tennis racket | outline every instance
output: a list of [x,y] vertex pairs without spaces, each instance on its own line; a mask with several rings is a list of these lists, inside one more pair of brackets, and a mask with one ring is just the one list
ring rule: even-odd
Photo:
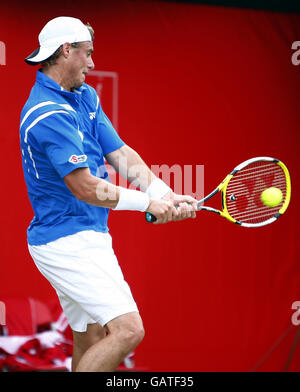
[[[197,201],[197,212],[202,210],[216,213],[232,222],[245,227],[260,227],[274,222],[287,210],[291,196],[291,182],[289,172],[286,166],[280,160],[269,157],[255,157],[244,162],[235,167],[215,189],[211,193],[201,200]],[[273,187],[280,189],[282,196],[282,200],[275,206],[269,206],[264,204],[261,199],[262,192]],[[221,194],[222,210],[202,205],[207,201],[220,192]],[[147,211],[146,216],[146,221],[151,223],[156,221],[156,217]]]

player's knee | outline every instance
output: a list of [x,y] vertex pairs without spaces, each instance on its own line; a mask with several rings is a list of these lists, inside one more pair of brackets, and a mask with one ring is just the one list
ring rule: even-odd
[[127,346],[133,348],[140,344],[144,337],[145,333],[144,329],[142,325],[130,325],[132,326],[123,329],[120,333],[120,338],[125,342]]
[[136,344],[142,343],[140,342],[144,339],[145,333],[144,327],[141,325],[137,327],[134,331],[134,338],[136,342]]
[[119,341],[122,341],[127,347],[132,349],[138,345],[143,339],[145,335],[145,331],[142,322],[139,320],[130,320],[130,322],[129,323],[127,319],[127,322],[121,324],[115,329],[111,331]]
[[132,349],[135,347],[143,340],[145,333],[142,321],[138,315],[133,314],[131,315],[127,315],[121,318],[109,328],[109,332],[113,334],[116,338],[128,347]]

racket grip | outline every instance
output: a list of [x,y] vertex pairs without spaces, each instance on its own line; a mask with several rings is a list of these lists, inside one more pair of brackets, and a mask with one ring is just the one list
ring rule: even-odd
[[157,219],[154,215],[148,212],[146,212],[145,217],[145,218],[148,223],[152,223],[156,221]]
[[[146,221],[149,223],[154,223],[157,219],[154,215],[148,212],[146,212],[145,215]],[[177,209],[178,207],[176,204],[175,208]]]

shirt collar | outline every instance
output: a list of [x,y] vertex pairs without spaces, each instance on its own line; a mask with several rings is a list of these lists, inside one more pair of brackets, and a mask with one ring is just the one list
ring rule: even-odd
[[62,93],[64,95],[73,96],[81,96],[82,92],[87,89],[86,88],[83,84],[81,87],[77,88],[72,92],[70,92],[66,90],[56,82],[45,74],[39,69],[37,73],[36,80],[39,83],[45,87],[55,90]]

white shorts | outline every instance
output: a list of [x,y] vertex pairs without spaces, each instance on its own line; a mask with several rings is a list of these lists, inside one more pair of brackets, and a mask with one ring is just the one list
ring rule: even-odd
[[83,231],[72,235],[60,238],[52,242],[43,245],[35,246],[28,245],[29,251],[37,267],[57,292],[61,305],[72,329],[78,332],[86,331],[87,325],[98,322],[103,326],[108,322],[121,315],[131,312],[137,312],[138,308],[132,296],[130,288],[124,278],[116,257],[112,248],[112,240],[110,234],[91,231]]

